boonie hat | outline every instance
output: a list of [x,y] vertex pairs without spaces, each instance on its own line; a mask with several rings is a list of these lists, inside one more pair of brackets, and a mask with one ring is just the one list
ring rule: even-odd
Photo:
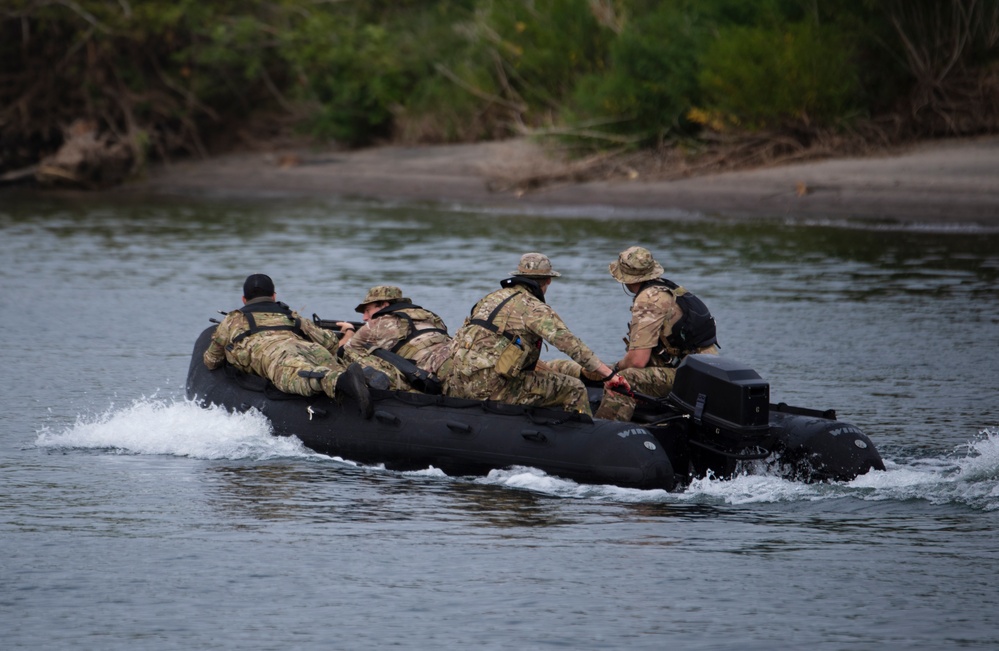
[[524,254],[521,258],[517,270],[511,274],[517,276],[532,276],[561,277],[560,273],[553,270],[551,263],[548,257],[540,253],[533,252]]
[[642,282],[661,277],[665,269],[656,261],[648,250],[639,246],[633,246],[621,252],[616,261],[609,264],[609,272],[618,282],[627,284]]
[[410,302],[410,298],[404,298],[400,287],[385,285],[381,285],[370,288],[360,304],[355,308],[355,312],[363,313],[365,306],[371,303],[384,301],[393,302]]
[[270,277],[264,274],[253,274],[247,277],[243,285],[243,297],[249,300],[255,298],[274,295],[275,293],[274,283]]

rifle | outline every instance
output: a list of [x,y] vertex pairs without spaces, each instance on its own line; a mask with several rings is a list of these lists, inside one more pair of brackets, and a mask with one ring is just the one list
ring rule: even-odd
[[410,360],[391,351],[379,348],[372,351],[373,355],[380,358],[396,367],[412,387],[424,393],[438,395],[442,394],[442,382],[436,375],[420,368]]
[[[337,325],[338,321],[334,320],[321,319],[315,312],[312,316],[314,324],[318,327],[336,332],[342,332],[341,328]],[[356,330],[366,324],[364,322],[344,321],[344,322],[348,323]]]
[[[219,325],[223,322],[215,318],[210,317],[209,320],[212,323]],[[224,316],[228,316],[229,312],[221,310],[217,310],[218,313]]]
[[[408,359],[394,352],[383,349],[375,349],[371,354],[382,359],[396,367],[411,386],[419,391],[434,395],[440,395],[442,391],[442,383],[437,376],[422,369]],[[337,332],[343,332],[335,320],[320,319],[317,314],[313,314],[313,322],[319,327]],[[346,321],[356,330],[366,324],[363,322]]]

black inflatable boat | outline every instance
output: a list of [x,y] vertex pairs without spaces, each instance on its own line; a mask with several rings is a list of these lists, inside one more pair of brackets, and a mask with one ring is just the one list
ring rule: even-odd
[[[218,405],[236,413],[257,409],[270,419],[276,435],[299,437],[310,450],[363,463],[379,463],[392,470],[412,470],[436,467],[451,475],[486,475],[490,470],[523,465],[582,483],[673,490],[700,476],[728,477],[745,467],[739,462],[762,461],[769,471],[802,481],[850,480],[873,469],[884,470],[884,463],[869,437],[853,425],[836,420],[835,414],[769,403],[769,385],[754,371],[729,358],[707,355],[688,356],[678,369],[674,389],[667,399],[647,400],[636,413],[635,422],[626,423],[596,419],[560,411],[423,394],[372,389],[375,416],[365,420],[355,404],[341,404],[323,395],[307,398],[281,393],[265,379],[240,372],[228,365],[211,371],[201,362],[215,326],[204,330],[194,347],[186,385],[187,396],[205,405]],[[600,389],[591,389],[591,399],[598,403]]]

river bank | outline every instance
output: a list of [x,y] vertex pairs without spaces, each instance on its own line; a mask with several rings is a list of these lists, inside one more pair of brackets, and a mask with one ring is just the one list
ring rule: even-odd
[[540,176],[558,180],[567,166],[547,156],[541,147],[525,139],[483,143],[417,147],[386,146],[353,151],[291,149],[226,155],[217,158],[157,166],[144,178],[112,191],[129,194],[204,194],[254,196],[305,196],[441,202],[478,205],[625,210],[654,216],[680,213],[721,214],[737,216],[879,220],[895,222],[998,224],[999,220],[999,136],[926,142],[891,155],[835,159],[667,180],[641,177],[581,182],[562,181],[527,190],[510,179]]

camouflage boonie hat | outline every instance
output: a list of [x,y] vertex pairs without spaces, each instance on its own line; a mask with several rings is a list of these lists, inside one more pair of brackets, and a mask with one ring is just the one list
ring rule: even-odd
[[627,249],[619,254],[617,261],[610,263],[608,268],[610,273],[618,282],[627,284],[632,283],[637,283],[661,277],[665,269],[655,260],[646,248],[635,246]]
[[363,313],[365,306],[371,303],[384,301],[393,302],[410,302],[410,299],[403,297],[402,291],[399,287],[386,285],[381,285],[372,287],[362,301],[355,309],[355,312]]
[[517,270],[511,273],[515,276],[530,276],[561,277],[560,273],[553,270],[549,258],[543,254],[534,252],[524,254],[521,258]]

